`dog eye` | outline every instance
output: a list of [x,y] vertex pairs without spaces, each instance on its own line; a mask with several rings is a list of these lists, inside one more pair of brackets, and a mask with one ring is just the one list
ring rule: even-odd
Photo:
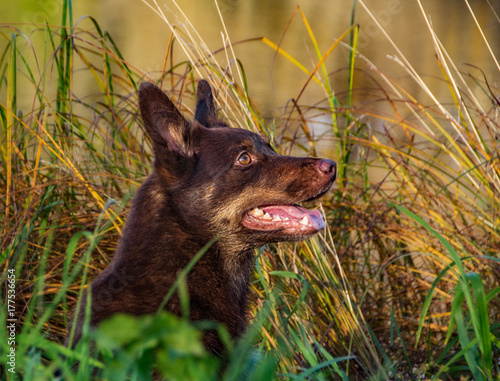
[[239,164],[244,165],[248,165],[252,162],[252,158],[251,157],[247,152],[242,152],[244,153],[241,153],[237,160]]

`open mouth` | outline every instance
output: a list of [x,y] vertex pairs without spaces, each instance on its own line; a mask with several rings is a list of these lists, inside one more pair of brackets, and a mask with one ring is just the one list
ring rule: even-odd
[[245,213],[242,220],[242,224],[249,229],[263,231],[279,231],[286,234],[298,235],[303,234],[312,234],[321,230],[325,227],[325,223],[319,210],[310,210],[298,205],[270,205],[256,207]]

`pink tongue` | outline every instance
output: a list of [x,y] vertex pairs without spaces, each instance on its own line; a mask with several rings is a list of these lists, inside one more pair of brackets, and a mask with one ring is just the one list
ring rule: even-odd
[[309,220],[311,224],[316,230],[320,230],[325,227],[325,223],[320,212],[316,209],[311,211],[303,207],[296,205],[272,205],[270,206],[260,207],[261,210],[268,213],[272,216],[279,216],[282,218],[288,218],[292,220],[296,220],[301,221],[306,215]]

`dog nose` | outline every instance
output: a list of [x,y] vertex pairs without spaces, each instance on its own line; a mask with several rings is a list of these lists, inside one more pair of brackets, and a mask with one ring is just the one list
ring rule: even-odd
[[320,159],[317,164],[317,167],[320,172],[326,175],[335,176],[336,174],[336,164],[333,160],[325,159]]

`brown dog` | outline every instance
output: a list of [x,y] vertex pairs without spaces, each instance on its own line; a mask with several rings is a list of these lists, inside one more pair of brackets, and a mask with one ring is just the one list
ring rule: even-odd
[[[151,83],[142,83],[139,92],[140,111],[147,131],[153,142],[155,158],[153,172],[137,192],[113,261],[91,284],[92,298],[91,327],[95,326],[104,319],[118,312],[138,315],[156,312],[179,273],[211,239],[218,239],[192,268],[187,279],[190,304],[190,319],[195,320],[207,319],[223,323],[233,338],[238,337],[245,329],[247,322],[247,300],[255,248],[270,242],[303,240],[324,228],[325,224],[318,210],[310,211],[296,204],[322,196],[335,180],[336,168],[332,160],[290,157],[277,154],[261,136],[243,129],[231,128],[217,117],[212,93],[208,83],[202,79],[199,83],[195,120],[189,123],[165,94]],[[223,353],[223,346],[216,332],[208,331],[203,338],[206,345],[215,355]],[[177,296],[170,299],[165,308],[180,316],[182,310]],[[78,318],[74,343],[80,339],[84,306]]]

